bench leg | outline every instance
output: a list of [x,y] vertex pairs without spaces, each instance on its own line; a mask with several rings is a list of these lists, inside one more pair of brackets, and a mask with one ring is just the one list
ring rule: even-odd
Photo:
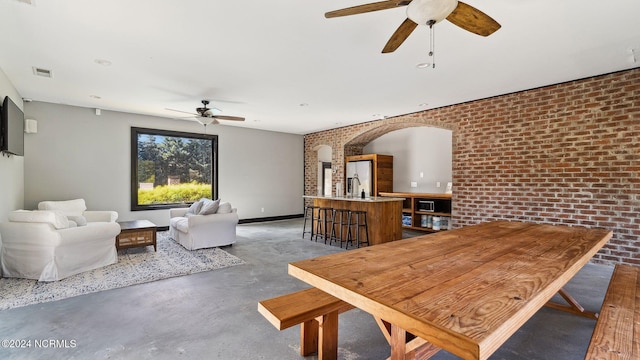
[[301,325],[300,344],[301,344],[300,353],[303,356],[308,356],[314,354],[318,352],[318,347],[319,325],[317,320],[313,319],[302,323]]
[[305,322],[301,324],[301,342],[300,354],[303,356],[308,356],[318,352],[318,360],[336,360],[338,351],[338,310]]
[[319,339],[318,360],[337,360],[338,348],[338,311],[335,311],[317,318],[319,325]]

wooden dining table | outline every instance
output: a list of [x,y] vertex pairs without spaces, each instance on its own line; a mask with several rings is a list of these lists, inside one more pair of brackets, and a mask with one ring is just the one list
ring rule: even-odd
[[494,221],[466,227],[348,251],[290,263],[288,269],[289,274],[364,311],[373,315],[391,346],[391,359],[426,358],[443,349],[464,359],[486,359],[557,293],[561,292],[564,298],[572,303],[566,309],[579,314],[584,310],[562,287],[575,275],[612,236],[611,230],[509,221]]

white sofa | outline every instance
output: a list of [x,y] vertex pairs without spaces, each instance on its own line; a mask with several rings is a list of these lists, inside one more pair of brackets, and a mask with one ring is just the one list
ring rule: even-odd
[[170,226],[169,230],[170,237],[187,249],[192,250],[230,245],[236,242],[236,226],[239,220],[237,213],[237,209],[233,208],[228,202],[213,201],[209,199],[202,199],[188,208],[178,208],[170,209]]
[[3,276],[33,279],[41,281],[56,281],[86,271],[112,264],[117,262],[117,254],[115,246],[115,238],[120,232],[120,226],[115,221],[118,215],[112,211],[87,211],[82,199],[57,202],[44,202],[38,205],[41,210],[32,211],[18,210],[9,214],[9,222],[0,224],[1,247],[0,254],[0,262]]

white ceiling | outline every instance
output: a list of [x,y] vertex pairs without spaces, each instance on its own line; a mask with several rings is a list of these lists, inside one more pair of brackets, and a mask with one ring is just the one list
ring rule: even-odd
[[[420,26],[394,54],[380,54],[385,42],[406,17],[406,7],[326,20],[324,12],[369,2],[365,0],[181,0],[30,0],[0,0],[0,67],[25,99],[174,118],[184,115],[165,108],[193,111],[206,98],[227,115],[247,117],[245,123],[223,122],[228,125],[302,134],[419,111],[640,66],[640,0],[467,0],[468,4],[481,10],[499,22],[503,28],[486,38],[475,35],[444,21],[435,26],[435,69],[418,69],[416,64],[428,61],[429,28]],[[54,71],[51,79],[33,75],[33,66]],[[110,67],[96,63],[100,59],[111,61]]]

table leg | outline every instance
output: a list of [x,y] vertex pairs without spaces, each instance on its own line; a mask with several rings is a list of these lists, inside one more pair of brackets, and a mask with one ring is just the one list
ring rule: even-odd
[[391,332],[390,336],[391,344],[391,360],[405,360],[406,350],[406,331],[398,326],[391,324]]
[[578,303],[576,299],[571,296],[567,291],[561,288],[558,292],[569,305],[560,304],[550,301],[545,304],[545,306],[574,314],[592,319],[598,319],[599,314],[595,312],[587,311]]
[[[416,359],[429,359],[442,349],[425,340],[405,331],[404,333],[405,351],[403,359],[407,360]],[[392,356],[387,359],[388,360],[393,359],[392,330],[392,324],[379,318],[373,317],[376,321],[387,341],[392,347]]]

